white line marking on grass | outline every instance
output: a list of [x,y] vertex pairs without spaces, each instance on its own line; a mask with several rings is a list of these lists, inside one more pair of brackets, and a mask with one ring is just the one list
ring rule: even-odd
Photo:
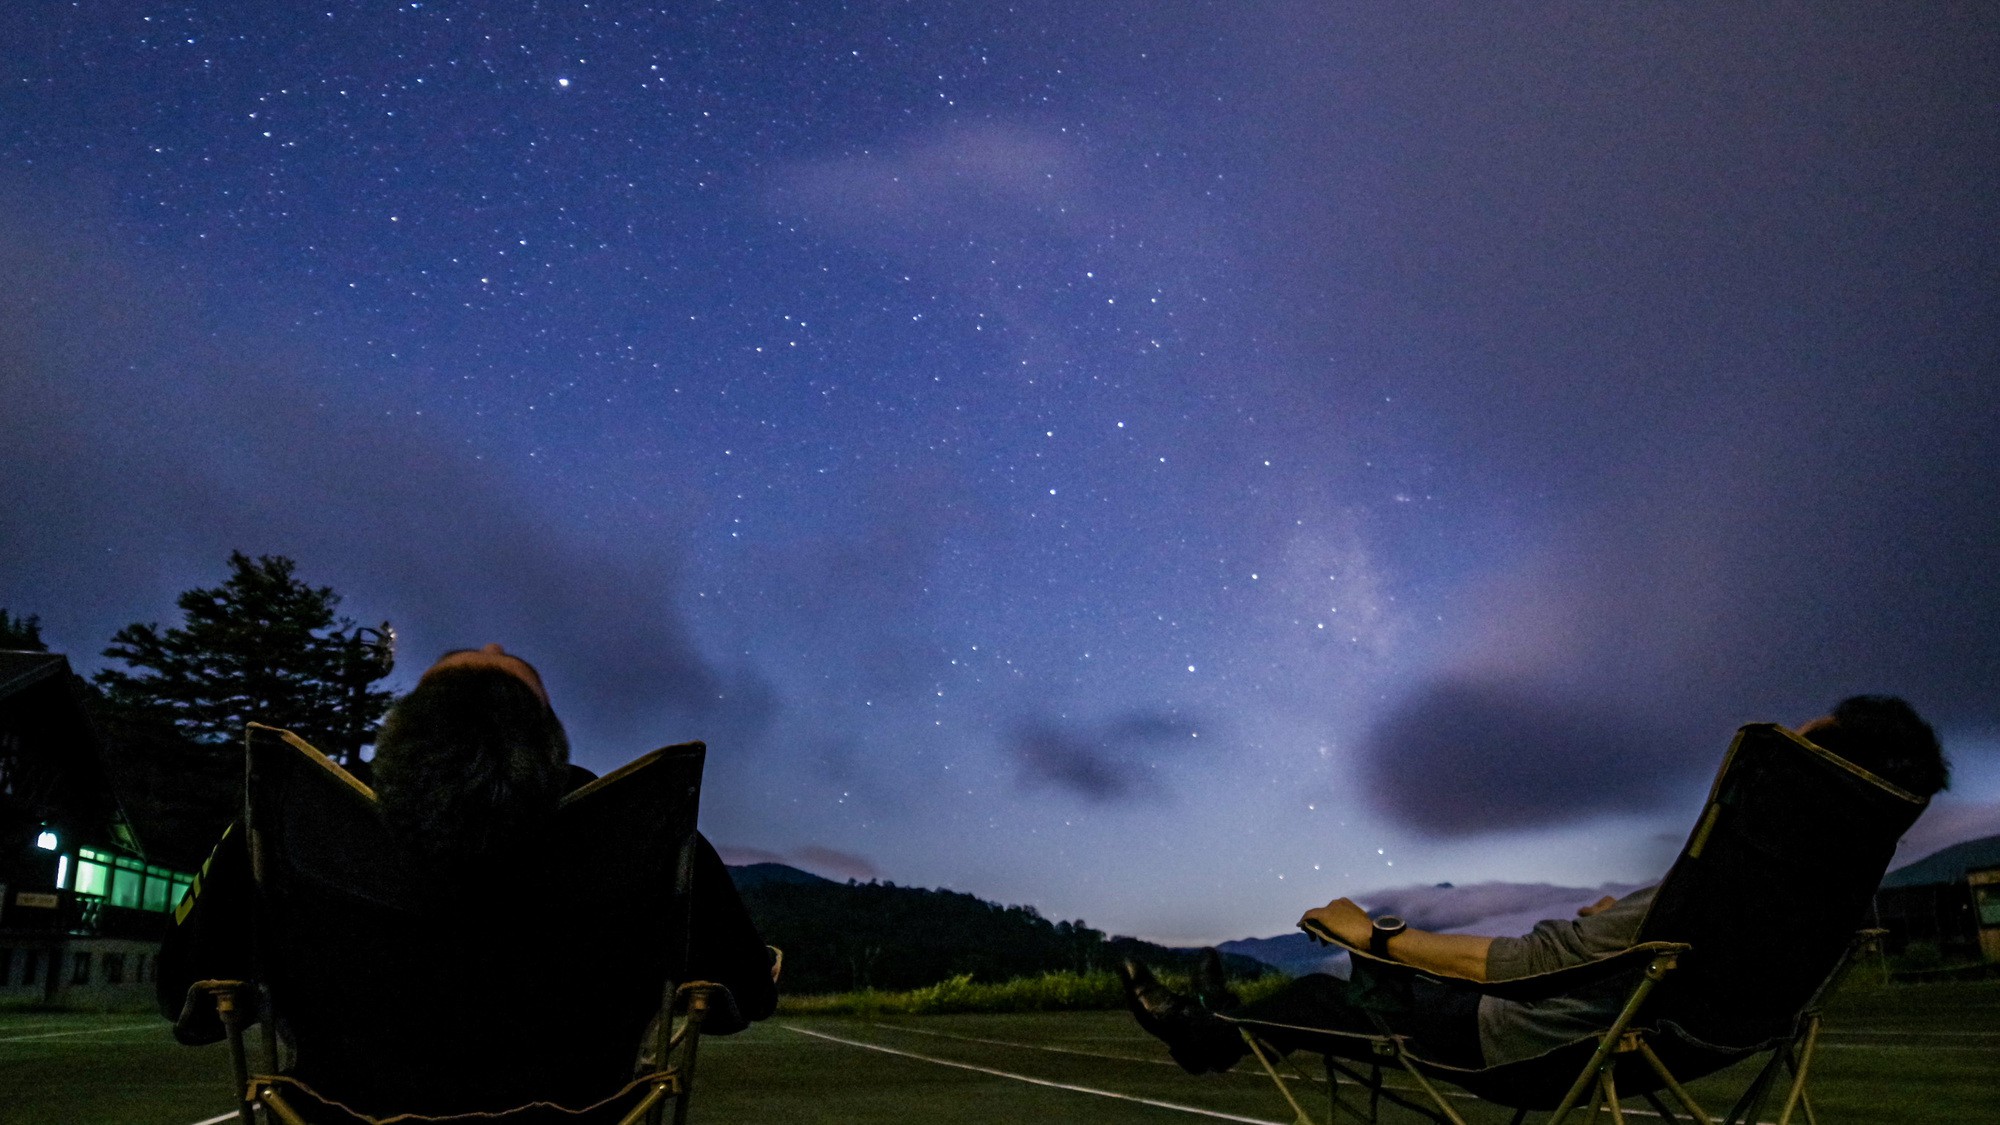
[[1968,1052],[1991,1053],[1999,1049],[1992,1045],[1978,1044],[1968,1045],[1830,1042],[1821,1040],[1820,1048],[1832,1050],[1896,1052]]
[[152,1020],[144,1023],[133,1023],[101,1028],[41,1033],[0,1038],[0,1043],[47,1039],[62,1037],[109,1033],[154,1027]]
[[222,1123],[238,1119],[239,1115],[238,1111],[232,1111],[196,1122],[190,1123],[190,1125],[222,1125]]
[[1049,1080],[951,1060],[935,1058],[867,1042],[843,1038],[791,1025],[780,1025],[793,1032],[846,1045],[926,1062],[1010,1079],[1035,1085],[1117,1099],[1169,1110],[1251,1125],[1285,1125],[1281,1122],[1226,1113],[1202,1108]]
[[1161,1066],[1178,1066],[1169,1059],[1144,1058],[1136,1056],[985,1038],[874,1021],[871,1026],[892,1030],[974,1043],[1073,1055],[1084,1057]]
[[2000,1037],[2000,1031],[1932,1029],[1912,1030],[1843,1030],[1827,1029],[1822,1031],[1822,1036],[1855,1039],[1864,1039],[1878,1037]]
[[[928,1029],[922,1029],[874,1021],[871,1026],[894,1031],[901,1031],[981,1044],[1065,1054],[1116,1061],[1175,1066],[1170,1060],[1156,1060],[1120,1055],[970,1036]],[[1290,1080],[1319,1085],[1326,1084],[1326,1078],[1301,1071],[1287,1076]],[[1421,1095],[1425,1092],[1417,1086],[1385,1082],[1385,1089],[1404,1094]],[[1457,1089],[1445,1089],[1440,1091],[1444,1096],[1464,1100],[1479,1100],[1477,1095]],[[1624,1107],[1623,1112],[1629,1115],[1653,1117],[1661,1116],[1655,1111],[1633,1107]],[[1245,1070],[1231,1070],[1225,1074],[1261,1080],[1266,1076],[1256,1072]],[[1361,1088],[1349,1079],[1342,1088]],[[1823,1047],[1841,1046],[1854,1047],[1859,1045],[1841,1045],[1822,1042]],[[1755,1125],[1773,1125],[1768,1122],[1760,1122]],[[792,1026],[795,1031],[804,1030]],[[1911,1047],[1902,1049],[1922,1049]],[[1962,1050],[1976,1048],[1956,1048]]]

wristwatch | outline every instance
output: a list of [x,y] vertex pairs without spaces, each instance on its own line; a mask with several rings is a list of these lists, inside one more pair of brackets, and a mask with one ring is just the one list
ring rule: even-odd
[[1378,958],[1391,959],[1388,949],[1388,943],[1390,939],[1404,932],[1408,927],[1404,919],[1398,916],[1385,914],[1372,919],[1372,928],[1369,943],[1369,952]]

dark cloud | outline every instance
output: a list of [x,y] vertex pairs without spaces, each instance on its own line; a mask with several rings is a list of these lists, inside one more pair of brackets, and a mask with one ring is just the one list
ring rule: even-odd
[[1457,836],[1546,825],[1609,812],[1646,810],[1653,805],[1683,760],[1671,731],[1650,727],[1583,699],[1563,696],[1531,682],[1446,680],[1421,687],[1368,735],[1362,761],[1365,789],[1388,816],[1433,836]]
[[[2000,722],[1999,468],[1990,420],[2000,416],[2000,306],[1985,279],[2000,271],[2000,196],[1992,192],[2000,124],[1979,95],[1995,65],[1991,15],[1961,10],[1913,20],[1827,9],[1804,13],[1717,9],[1691,20],[1656,10],[1562,24],[1495,10],[1430,22],[1368,4],[1302,19],[1299,5],[1277,2],[1240,30],[1242,57],[1283,60],[1248,72],[1253,113],[1281,115],[1309,142],[1284,146],[1243,222],[1277,246],[1308,227],[1326,232],[1282,259],[1284,318],[1394,400],[1401,448],[1424,459],[1436,515],[1413,504],[1409,536],[1384,537],[1384,562],[1409,574],[1451,565],[1479,575],[1445,613],[1458,646],[1404,705],[1405,713],[1513,712],[1530,704],[1467,702],[1461,680],[1535,683],[1533,707],[1617,713],[1627,726],[1675,735],[1644,746],[1691,785],[1716,764],[1731,728],[1750,720],[1800,721],[1855,691],[1902,693],[1939,724],[1949,740]],[[1453,732],[1462,754],[1393,719],[1370,751],[1371,771],[1393,789],[1384,802],[1433,832],[1456,823],[1430,815],[1401,762],[1412,754],[1438,768],[1441,800],[1467,799],[1458,778],[1490,780],[1513,813],[1469,811],[1478,826],[1534,824],[1634,803],[1652,782],[1642,762],[1576,772],[1531,760],[1498,777],[1477,731]]]
[[1044,718],[1018,724],[1007,747],[1024,786],[1062,789],[1094,802],[1124,801],[1157,794],[1161,786],[1154,767],[1190,739],[1194,725],[1184,718],[1156,713],[1133,713],[1096,725],[1062,725]]
[[16,229],[0,235],[0,417],[0,443],[37,472],[0,474],[0,532],[21,577],[4,592],[10,608],[45,614],[61,643],[88,662],[116,628],[133,619],[172,619],[178,589],[219,580],[229,550],[291,555],[308,581],[332,585],[346,595],[345,611],[365,620],[394,619],[403,643],[400,661],[412,671],[446,648],[498,640],[540,664],[584,758],[602,764],[655,743],[687,720],[701,720],[704,734],[752,738],[778,705],[771,688],[750,670],[717,668],[698,650],[677,607],[677,552],[622,553],[546,515],[563,496],[482,464],[461,433],[401,407],[392,394],[371,408],[331,390],[321,370],[327,361],[283,342],[210,329],[203,310],[181,304],[145,263],[79,236],[57,243]]

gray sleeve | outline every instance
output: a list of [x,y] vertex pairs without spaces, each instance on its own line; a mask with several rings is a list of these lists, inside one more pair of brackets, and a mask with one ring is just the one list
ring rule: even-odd
[[1632,943],[1657,887],[1648,887],[1619,899],[1614,905],[1588,917],[1545,920],[1536,924],[1530,933],[1521,937],[1495,937],[1488,951],[1486,967],[1488,980],[1504,980],[1533,975],[1589,961],[1627,947]]

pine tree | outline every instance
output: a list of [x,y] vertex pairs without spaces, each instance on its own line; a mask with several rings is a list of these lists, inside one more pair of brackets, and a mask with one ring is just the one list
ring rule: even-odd
[[232,551],[229,579],[219,587],[189,589],[176,600],[185,620],[174,628],[135,623],[119,631],[104,654],[138,671],[106,669],[94,677],[113,709],[147,725],[169,724],[193,745],[233,752],[248,721],[290,729],[340,760],[355,761],[390,702],[390,693],[371,688],[394,667],[389,626],[366,630],[335,614],[341,598],[329,587],[312,587],[297,579],[293,560],[280,556],[249,557]]
[[40,623],[37,615],[11,616],[6,609],[0,609],[0,650],[14,650],[46,652],[47,646],[40,634]]

